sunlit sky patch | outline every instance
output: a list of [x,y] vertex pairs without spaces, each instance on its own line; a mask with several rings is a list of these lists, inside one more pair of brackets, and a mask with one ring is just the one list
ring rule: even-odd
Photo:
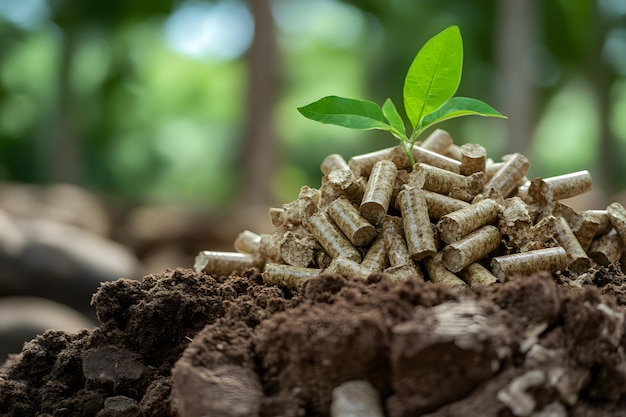
[[178,8],[166,21],[165,32],[167,41],[173,49],[187,55],[198,58],[221,60],[230,60],[239,58],[250,47],[254,34],[254,20],[248,8],[242,1],[234,0],[225,0],[214,3],[196,0],[188,0],[181,4]]
[[33,29],[41,25],[48,19],[50,12],[46,0],[0,0],[0,15],[3,19],[7,20],[24,29]]
[[362,11],[353,6],[333,0],[319,0],[315,1],[305,0],[275,0],[272,4],[272,12],[278,28],[291,36],[290,40],[302,46],[313,41],[320,41],[329,47],[344,48],[353,45],[365,29],[366,20]]

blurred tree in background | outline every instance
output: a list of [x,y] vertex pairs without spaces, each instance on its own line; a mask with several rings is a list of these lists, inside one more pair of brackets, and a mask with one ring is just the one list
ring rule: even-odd
[[386,134],[348,131],[307,121],[295,109],[328,94],[382,101],[389,96],[400,103],[404,75],[421,44],[450,24],[459,24],[464,39],[465,65],[459,94],[483,99],[510,117],[507,121],[466,118],[443,125],[459,143],[476,142],[484,145],[495,160],[506,152],[519,151],[531,157],[533,175],[549,176],[588,168],[600,186],[610,194],[626,186],[626,99],[626,0],[527,0],[388,0],[189,0],[81,1],[59,0],[0,0],[0,180],[45,183],[65,181],[133,203],[176,200],[224,210],[236,203],[263,204],[294,200],[301,185],[319,185],[319,163],[329,152],[348,156],[395,144]]

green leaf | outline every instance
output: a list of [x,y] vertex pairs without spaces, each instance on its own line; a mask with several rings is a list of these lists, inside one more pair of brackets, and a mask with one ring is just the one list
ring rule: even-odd
[[507,118],[489,105],[479,100],[462,97],[455,97],[446,102],[438,109],[436,111],[425,116],[422,123],[421,130],[422,131],[428,127],[446,120],[462,116],[473,115],[488,117]]
[[419,51],[409,69],[404,83],[403,94],[405,108],[409,119],[414,129],[418,127],[424,116],[433,112],[454,95],[460,83],[463,58],[463,48],[461,35],[458,26],[451,26],[429,40]]
[[377,129],[390,130],[392,126],[386,123],[380,106],[374,102],[351,99],[334,96],[327,96],[315,102],[299,108],[298,111],[304,116],[312,120],[327,124],[331,124],[360,130]]
[[403,121],[397,110],[395,105],[389,97],[384,103],[382,107],[382,112],[392,129],[392,133],[399,135],[399,138],[407,140],[405,126]]

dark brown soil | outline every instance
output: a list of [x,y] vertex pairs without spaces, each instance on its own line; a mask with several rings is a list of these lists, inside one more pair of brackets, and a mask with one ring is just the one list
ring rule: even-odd
[[102,326],[73,335],[51,330],[27,343],[20,354],[11,357],[0,371],[0,416],[329,416],[332,389],[347,380],[366,379],[379,391],[388,416],[555,416],[626,416],[626,367],[625,278],[617,267],[597,271],[591,284],[575,289],[548,275],[522,277],[474,293],[453,291],[429,282],[391,282],[381,276],[362,283],[326,274],[308,282],[300,295],[264,285],[259,274],[251,270],[240,277],[214,277],[182,269],[145,277],[142,282],[122,279],[102,285],[92,301]]

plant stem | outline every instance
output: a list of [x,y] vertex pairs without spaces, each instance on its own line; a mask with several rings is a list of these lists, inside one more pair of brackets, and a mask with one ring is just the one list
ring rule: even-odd
[[414,141],[401,141],[403,151],[408,158],[412,168],[415,164],[415,161],[412,152],[413,145]]

